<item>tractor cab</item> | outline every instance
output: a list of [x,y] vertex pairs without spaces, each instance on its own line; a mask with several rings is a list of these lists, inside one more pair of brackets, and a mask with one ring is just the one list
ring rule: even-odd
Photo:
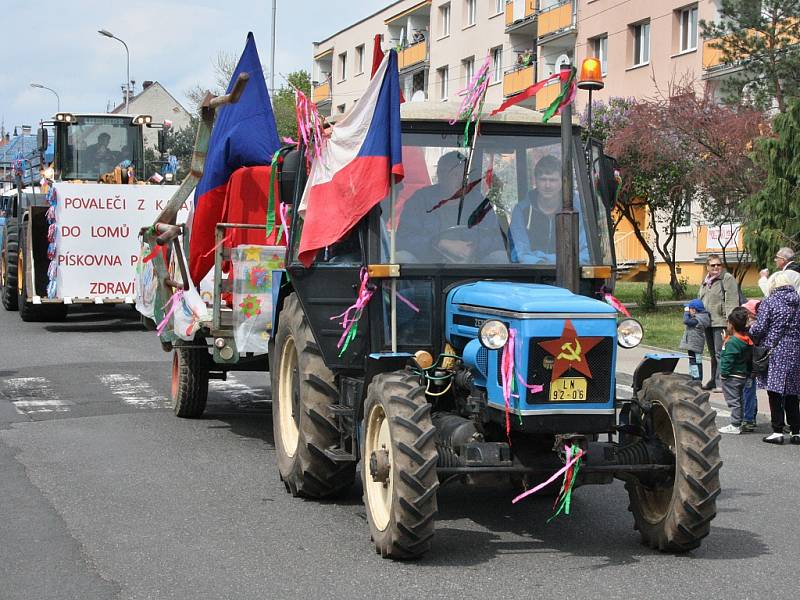
[[54,135],[54,167],[56,178],[63,181],[97,181],[117,167],[126,170],[132,166],[134,177],[139,180],[145,179],[143,135],[143,126],[154,126],[149,115],[83,114],[71,113],[57,113],[51,121],[43,123],[38,135],[40,147],[46,147],[51,130]]

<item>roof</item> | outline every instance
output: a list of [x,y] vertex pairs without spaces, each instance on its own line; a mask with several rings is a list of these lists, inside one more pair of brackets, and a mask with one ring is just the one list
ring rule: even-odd
[[323,39],[319,41],[314,42],[314,45],[320,45],[334,38],[343,32],[353,28],[373,17],[386,11],[396,5],[404,1],[405,0],[397,0],[384,7],[345,27]]
[[[153,81],[149,86],[130,98],[129,104],[136,101],[139,98],[146,94],[151,93],[151,90],[159,89],[162,91],[171,99],[184,111],[188,114],[190,114],[177,99],[161,84],[157,81]],[[125,108],[125,103],[124,101],[109,112],[116,114],[125,114],[120,112]]]
[[0,163],[10,163],[16,160],[17,153],[24,149],[26,155],[28,155],[36,149],[37,143],[37,135],[20,135],[10,138],[8,143],[0,147]]

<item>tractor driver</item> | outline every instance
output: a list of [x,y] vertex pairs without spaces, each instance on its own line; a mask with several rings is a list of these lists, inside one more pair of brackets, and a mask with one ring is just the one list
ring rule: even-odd
[[108,148],[111,138],[110,134],[103,132],[98,135],[97,142],[87,147],[86,151],[87,163],[101,175],[112,170],[116,165],[116,154]]
[[[556,216],[562,205],[561,182],[561,161],[553,155],[545,155],[536,164],[533,171],[535,187],[513,209],[509,228],[511,248],[512,262],[535,264],[555,264],[556,242]],[[588,262],[588,248],[582,222],[579,226],[580,232],[580,263]],[[575,208],[580,211],[579,201]]]
[[441,156],[437,165],[437,180],[435,184],[418,190],[408,200],[402,212],[397,232],[398,259],[402,262],[447,263],[469,263],[481,257],[480,262],[491,261],[495,251],[499,250],[502,256],[498,262],[507,262],[500,231],[492,206],[486,207],[478,184],[464,195],[459,220],[459,206],[462,202],[461,192],[466,158],[459,151],[451,151]]

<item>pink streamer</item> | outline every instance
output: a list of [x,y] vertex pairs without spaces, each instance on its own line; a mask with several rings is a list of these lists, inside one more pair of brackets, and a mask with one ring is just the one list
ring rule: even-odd
[[282,234],[288,246],[289,241],[288,234],[288,205],[282,202],[279,205],[279,212],[281,219],[281,228],[278,237],[279,240]]
[[166,311],[164,318],[157,326],[157,335],[161,336],[169,323],[170,318],[171,318],[176,310],[180,305],[184,291],[179,289],[171,296],[163,307]]
[[503,349],[501,360],[501,384],[505,407],[505,415],[506,433],[510,446],[511,444],[510,432],[511,428],[510,416],[511,408],[510,402],[511,394],[511,387],[513,380],[514,367],[515,339],[516,332],[512,327],[509,331],[509,337],[506,344]]
[[368,288],[369,278],[367,269],[362,267],[360,274],[361,283],[356,302],[341,314],[331,317],[330,320],[342,319],[340,323],[343,328],[343,332],[337,344],[337,348],[341,348],[348,334],[352,328],[360,319],[364,310],[375,291]]
[[631,316],[629,312],[623,304],[616,298],[610,294],[605,294],[604,297],[605,301],[617,310],[629,318]]
[[585,453],[582,449],[574,456],[571,455],[571,449],[567,447],[567,461],[565,465],[548,479],[530,490],[528,490],[517,496],[512,500],[512,504],[515,504],[521,500],[541,490],[556,480],[560,476],[566,473]]
[[400,300],[405,304],[412,310],[417,313],[419,313],[420,309],[407,298],[398,292],[394,292],[399,300]]
[[474,121],[480,116],[475,113],[489,84],[489,79],[488,75],[492,64],[491,56],[487,56],[484,62],[472,78],[467,87],[459,92],[458,95],[464,96],[457,117],[450,121],[451,126],[458,120],[469,117]]

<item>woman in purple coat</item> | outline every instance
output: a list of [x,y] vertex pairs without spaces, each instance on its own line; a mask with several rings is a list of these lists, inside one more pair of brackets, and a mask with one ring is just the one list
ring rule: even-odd
[[766,378],[759,376],[759,385],[767,389],[769,400],[773,433],[763,438],[764,442],[775,444],[784,444],[784,414],[789,425],[791,433],[790,443],[800,445],[800,408],[798,398],[800,393],[800,297],[784,273],[778,273],[770,283],[772,288],[768,297],[760,303],[755,322],[750,326],[750,335],[753,341],[770,349],[768,371]]

